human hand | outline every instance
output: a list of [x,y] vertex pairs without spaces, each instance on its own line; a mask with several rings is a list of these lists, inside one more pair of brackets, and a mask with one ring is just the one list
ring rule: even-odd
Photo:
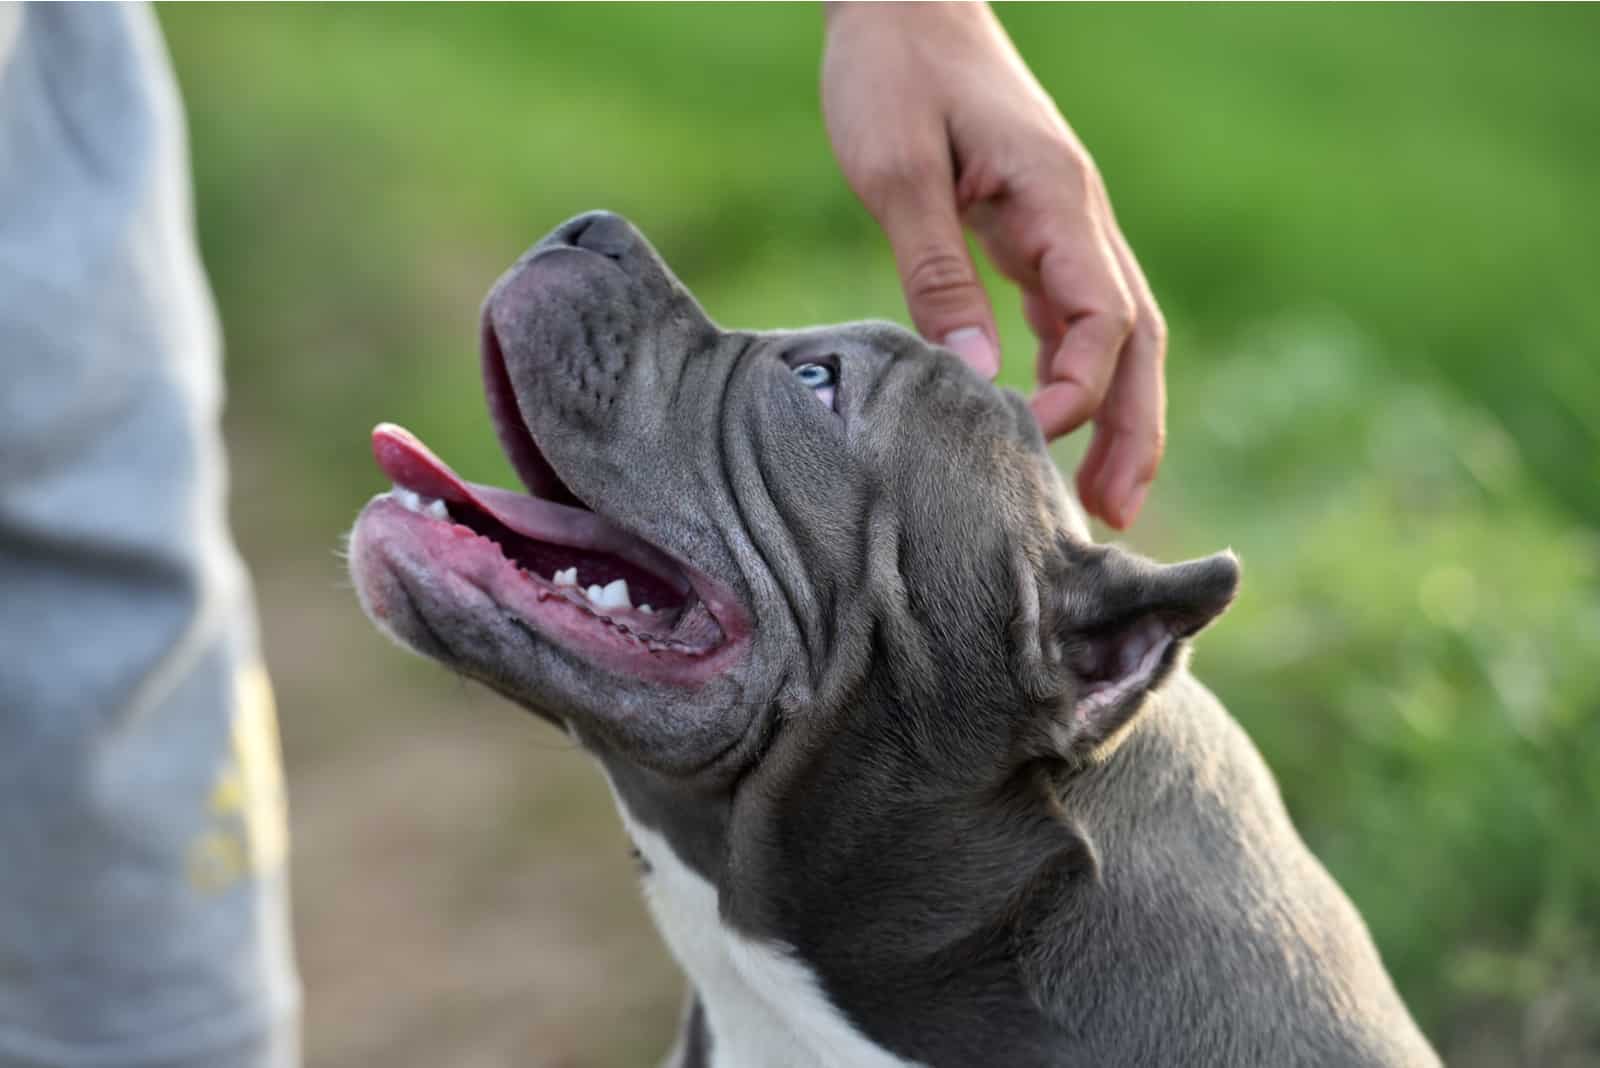
[[973,229],[995,268],[1022,288],[1024,316],[1038,339],[1038,388],[1030,404],[1046,436],[1053,439],[1093,419],[1095,434],[1076,476],[1079,497],[1086,509],[1120,530],[1134,521],[1159,465],[1165,440],[1165,325],[1145,278],[1115,221],[1102,179],[1088,154],[984,3],[829,3],[822,81],[823,110],[833,147],[846,179],[885,231],[893,249],[914,324],[923,335],[954,350],[980,373],[992,378],[1000,367],[995,321],[966,245],[962,222]]

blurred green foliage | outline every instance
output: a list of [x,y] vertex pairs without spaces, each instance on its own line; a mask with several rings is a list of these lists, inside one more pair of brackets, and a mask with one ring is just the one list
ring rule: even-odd
[[[1089,145],[1171,324],[1171,455],[1133,544],[1167,558],[1234,545],[1246,563],[1245,596],[1200,646],[1197,666],[1263,748],[1302,831],[1362,908],[1404,993],[1452,1064],[1600,1065],[1600,301],[1600,211],[1594,210],[1600,9],[1539,7],[1026,7],[1001,12],[1025,56]],[[821,17],[812,7],[494,7],[163,8],[190,111],[202,239],[228,331],[235,445],[267,457],[298,505],[281,530],[243,533],[256,550],[318,560],[366,493],[382,487],[364,447],[367,428],[384,417],[404,421],[472,477],[510,480],[484,421],[473,353],[477,302],[499,271],[552,224],[587,207],[613,207],[638,222],[720,321],[759,327],[904,314],[887,249],[834,170],[815,103]],[[1023,387],[1033,354],[1012,294],[996,283],[1011,384]]]

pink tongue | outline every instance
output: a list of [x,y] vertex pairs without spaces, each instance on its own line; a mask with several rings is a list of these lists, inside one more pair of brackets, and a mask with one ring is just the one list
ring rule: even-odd
[[495,487],[464,481],[411,432],[392,423],[381,423],[372,431],[372,445],[376,462],[395,484],[425,497],[443,499],[447,504],[470,505],[488,514],[517,533],[537,541],[618,556],[635,563],[683,592],[689,588],[680,568],[657,549],[606,521],[594,512]]

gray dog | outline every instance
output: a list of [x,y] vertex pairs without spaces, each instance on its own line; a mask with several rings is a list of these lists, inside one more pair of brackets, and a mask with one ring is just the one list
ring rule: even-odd
[[876,323],[759,334],[718,329],[627,221],[592,213],[557,228],[502,277],[485,303],[481,345],[490,416],[530,495],[466,483],[403,429],[379,427],[374,451],[396,488],[367,505],[353,533],[350,564],[365,611],[387,634],[564,727],[599,760],[639,855],[648,902],[694,993],[672,1065],[758,1067],[1437,1065],[1437,1059],[1406,1012],[1357,913],[1297,837],[1259,755],[1214,698],[1184,670],[1185,643],[1230,604],[1240,571],[1231,553],[1166,567],[1089,541],[1024,403],[901,328]]

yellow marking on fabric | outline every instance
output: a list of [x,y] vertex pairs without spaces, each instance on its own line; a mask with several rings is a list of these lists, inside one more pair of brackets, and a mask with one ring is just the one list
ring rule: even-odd
[[191,885],[204,892],[219,892],[248,874],[265,874],[280,868],[287,854],[288,842],[285,793],[275,707],[270,681],[262,663],[252,662],[237,673],[230,759],[219,773],[206,804],[215,823],[190,845],[188,869]]
[[243,843],[235,831],[211,830],[202,834],[191,844],[187,865],[189,880],[194,888],[203,892],[213,893],[223,890],[237,881],[246,871],[247,859]]
[[252,869],[259,873],[277,869],[287,854],[288,838],[285,791],[275,705],[270,681],[262,664],[255,662],[239,674],[239,709],[233,735],[235,758],[242,782],[245,799],[244,817],[248,836]]

